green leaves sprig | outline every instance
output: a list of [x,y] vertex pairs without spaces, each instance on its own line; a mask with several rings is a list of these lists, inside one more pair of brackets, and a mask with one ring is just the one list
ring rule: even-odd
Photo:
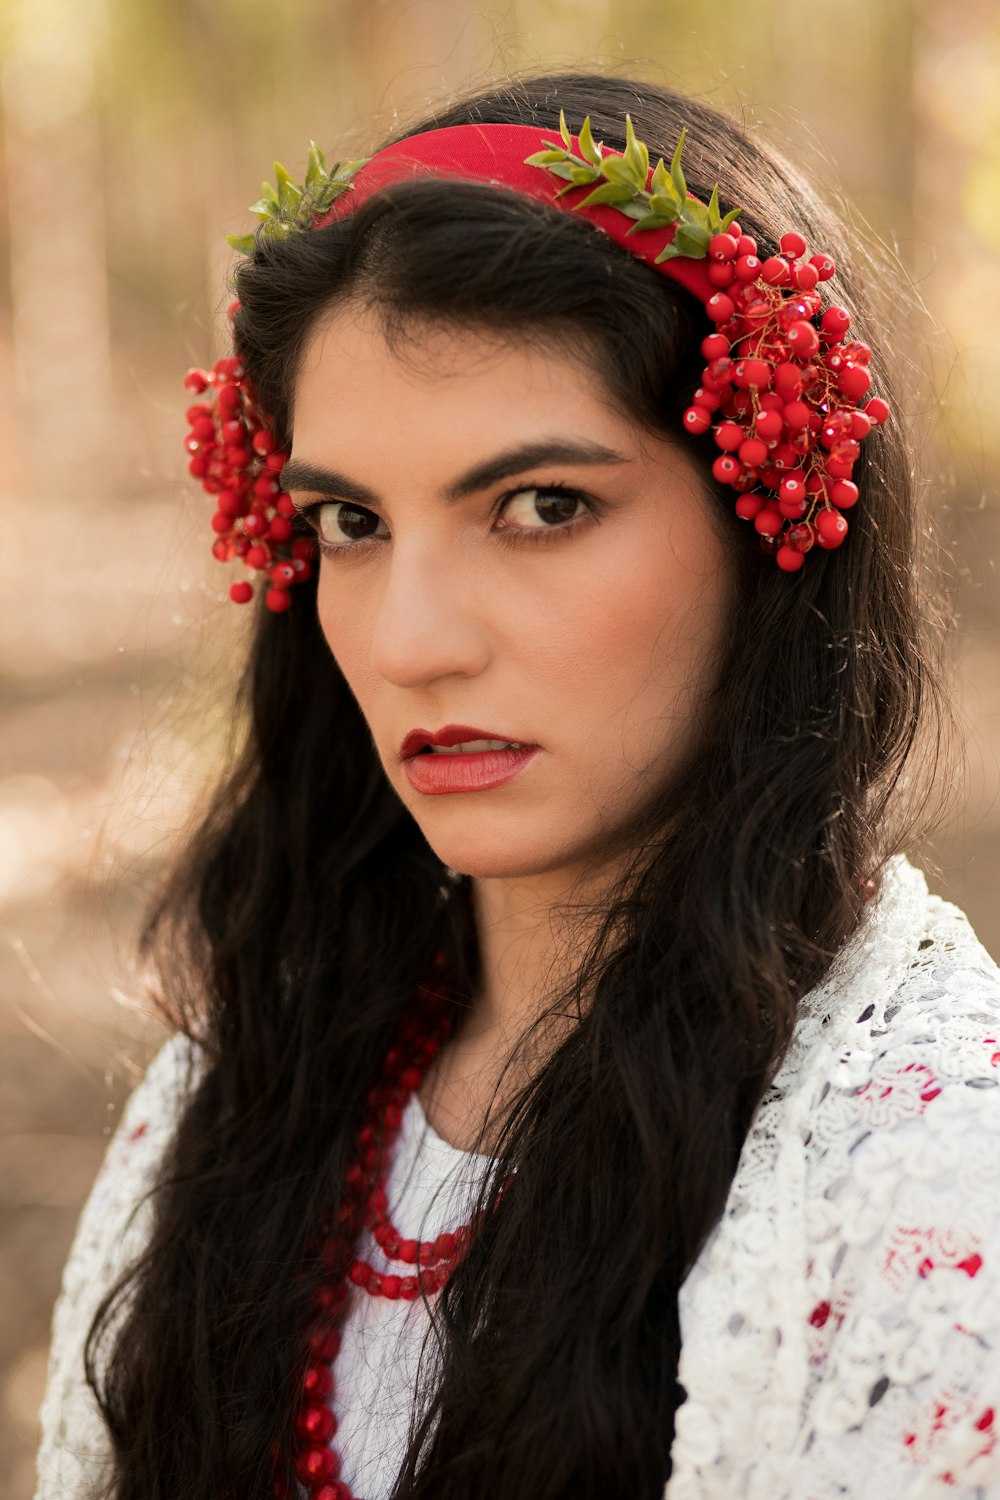
[[[261,196],[249,209],[261,219],[264,233],[284,239],[299,230],[312,228],[316,217],[327,211],[340,194],[350,187],[350,179],[370,158],[357,159],[342,166],[337,162],[328,170],[324,154],[316,144],[310,141],[305,181],[301,184],[295,182],[280,162],[274,164],[276,186],[264,181]],[[256,235],[226,235],[227,242],[242,255],[252,255]]]
[[643,229],[655,229],[678,225],[673,241],[655,257],[655,264],[677,257],[705,258],[712,236],[723,233],[738,218],[739,208],[720,216],[717,183],[707,205],[689,196],[680,158],[687,130],[683,130],[668,170],[660,157],[648,188],[649,150],[636,136],[631,118],[626,114],[626,149],[622,155],[604,156],[601,144],[593,141],[589,115],[584,120],[578,135],[581,157],[572,152],[572,141],[563,110],[559,110],[562,146],[546,141],[546,149],[525,158],[525,164],[543,167],[568,182],[555,196],[559,197],[579,186],[597,184],[573,209],[599,204],[609,204],[636,221],[627,234]]

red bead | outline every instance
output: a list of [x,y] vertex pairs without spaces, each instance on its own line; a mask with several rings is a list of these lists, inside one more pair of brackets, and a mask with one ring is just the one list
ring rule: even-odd
[[305,1396],[318,1401],[326,1397],[332,1392],[334,1383],[332,1372],[328,1364],[324,1363],[309,1367],[303,1379],[303,1389]]
[[793,572],[802,568],[805,560],[803,552],[786,545],[781,545],[775,555],[776,563],[781,570],[787,572]]
[[209,463],[207,458],[202,453],[197,453],[190,460],[188,464],[188,470],[192,477],[199,478],[203,478],[208,473]]
[[768,456],[767,445],[759,438],[748,438],[741,443],[738,452],[739,457],[742,462],[752,468],[756,468],[765,462]]
[[872,383],[872,378],[868,369],[862,366],[846,367],[838,377],[838,390],[849,399],[855,401],[859,400],[866,394]]
[[266,456],[276,450],[276,442],[273,436],[265,430],[260,430],[253,435],[252,446],[254,451],[261,456]]
[[843,346],[842,351],[845,359],[853,364],[869,365],[871,357],[871,348],[863,343],[854,341]]
[[735,260],[738,253],[738,239],[726,232],[712,237],[709,243],[708,252],[709,258],[715,262],[722,263]]
[[[737,240],[738,254],[740,257],[747,256],[756,256],[758,252],[758,247],[756,239],[749,235],[740,233]],[[733,232],[735,226],[731,226],[731,232]]]
[[210,383],[208,374],[203,369],[197,368],[188,369],[183,381],[184,388],[198,394],[204,391]]
[[325,1444],[337,1429],[336,1417],[328,1405],[306,1405],[297,1415],[295,1426],[296,1433],[301,1441],[313,1444]]
[[793,526],[787,530],[785,538],[786,544],[796,550],[804,553],[811,549],[815,542],[815,533],[809,522],[801,525]]
[[840,509],[849,508],[856,504],[859,497],[858,487],[851,480],[839,479],[830,486],[829,495],[833,503]]
[[405,1263],[410,1264],[416,1264],[418,1246],[417,1241],[412,1239],[404,1239],[400,1245],[400,1249],[398,1258]]
[[702,408],[710,412],[717,410],[720,404],[719,394],[700,385],[695,391],[692,397],[692,405]]
[[263,473],[253,482],[253,494],[260,499],[272,499],[280,493],[281,488],[277,479],[271,473]]
[[707,277],[711,285],[716,288],[723,289],[731,285],[734,280],[734,267],[729,263],[713,263],[707,267]]
[[253,596],[253,589],[250,583],[245,581],[239,581],[230,585],[229,592],[229,596],[232,601],[241,604],[249,603]]
[[769,387],[772,377],[772,369],[764,360],[751,358],[739,361],[734,368],[732,378],[733,383],[740,389],[759,389]]
[[740,471],[740,463],[730,454],[721,454],[714,462],[712,466],[712,472],[715,479],[721,483],[730,483],[737,478]]
[[789,429],[795,432],[803,430],[808,426],[811,413],[809,407],[801,401],[792,401],[784,408],[784,420]]
[[764,281],[773,286],[779,286],[785,283],[789,278],[789,271],[787,262],[779,257],[770,257],[762,263],[760,275]]
[[824,313],[821,319],[821,327],[832,343],[839,342],[847,331],[850,325],[850,315],[844,308],[837,306],[830,306]]
[[272,559],[271,549],[263,545],[259,544],[249,547],[245,555],[245,560],[248,566],[258,570],[268,566]]
[[835,546],[839,544],[847,534],[848,528],[848,521],[838,512],[827,508],[819,511],[814,523],[817,533],[817,545]]
[[850,435],[854,440],[859,442],[870,434],[872,424],[867,414],[861,411],[855,411],[851,413]]
[[725,357],[729,352],[729,342],[723,335],[716,333],[707,335],[703,339],[700,346],[703,357],[709,362]]
[[782,235],[779,242],[781,254],[793,260],[805,254],[806,242],[802,235],[791,230]]
[[682,419],[682,423],[686,430],[694,435],[699,435],[708,431],[712,424],[711,415],[705,408],[698,406],[691,406],[685,412]]
[[882,398],[874,397],[869,399],[864,408],[864,414],[874,425],[879,425],[886,421],[891,414],[889,405]]
[[755,428],[758,435],[767,442],[780,438],[784,424],[783,417],[778,411],[771,409],[765,409],[758,412],[755,422]]
[[792,323],[787,332],[787,339],[795,354],[806,358],[810,357],[818,351],[820,343],[819,334],[812,324],[803,320],[799,320]]
[[820,253],[810,257],[809,264],[816,268],[819,281],[829,280],[836,273],[836,265],[832,258],[828,255]]
[[310,1488],[314,1488],[324,1481],[336,1478],[340,1470],[340,1459],[331,1448],[323,1446],[310,1446],[303,1449],[296,1458],[294,1467],[297,1477]]
[[799,396],[803,388],[803,377],[801,368],[793,363],[788,362],[778,364],[775,368],[773,378],[773,388],[778,394],[787,399],[794,399]]
[[722,323],[727,321],[734,315],[735,305],[730,297],[725,292],[718,292],[711,297],[706,304],[706,311],[709,318],[716,323]]
[[737,422],[727,421],[720,424],[715,428],[714,437],[717,446],[725,452],[733,452],[737,451],[745,436],[745,431]]
[[291,521],[285,517],[276,514],[269,523],[268,531],[269,539],[276,543],[289,541],[294,533]]
[[382,1295],[389,1299],[394,1300],[398,1298],[400,1293],[401,1278],[397,1275],[393,1274],[383,1274],[381,1278],[381,1291]]
[[770,507],[765,507],[757,515],[754,520],[754,526],[759,533],[767,535],[778,535],[783,525],[783,519],[777,510]]
[[763,500],[761,496],[756,494],[744,494],[736,502],[734,507],[735,513],[743,519],[753,521],[763,507]]
[[830,454],[824,465],[825,473],[835,480],[843,479],[850,480],[853,469],[853,461],[845,459],[839,459]]
[[711,362],[702,373],[703,384],[708,390],[721,393],[728,384],[734,362],[728,357],[723,357]]
[[760,274],[762,268],[760,260],[753,254],[745,254],[740,256],[735,265],[735,274],[738,281],[745,283],[753,282]]
[[232,527],[232,518],[220,511],[213,514],[211,521],[211,525],[213,530],[218,533],[225,533]]
[[796,287],[803,291],[813,291],[819,280],[818,270],[809,263],[796,266],[794,276]]
[[805,487],[804,480],[797,474],[789,474],[780,482],[779,495],[782,500],[789,502],[797,502],[805,498]]

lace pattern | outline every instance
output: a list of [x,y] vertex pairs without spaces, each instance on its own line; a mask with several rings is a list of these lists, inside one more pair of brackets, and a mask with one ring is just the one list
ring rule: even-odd
[[[1000,1500],[1000,972],[957,907],[929,893],[922,873],[897,854],[860,928],[821,984],[804,999],[791,1046],[752,1123],[722,1216],[681,1290],[681,1380],[687,1395],[678,1412],[667,1500]],[[165,1043],[130,1099],[81,1216],[55,1309],[35,1500],[82,1500],[96,1493],[107,1454],[103,1423],[83,1376],[81,1348],[97,1303],[113,1276],[139,1252],[150,1229],[145,1201],[198,1061],[184,1037]]]

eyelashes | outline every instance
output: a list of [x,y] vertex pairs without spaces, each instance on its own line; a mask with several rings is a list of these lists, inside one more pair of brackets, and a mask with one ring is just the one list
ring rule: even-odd
[[[522,485],[503,496],[497,508],[497,514],[502,515],[512,500],[522,495],[533,495],[539,502],[551,496],[563,501],[574,501],[584,507],[584,513],[557,524],[534,527],[516,526],[501,526],[492,532],[505,546],[519,547],[523,541],[529,544],[554,542],[563,539],[596,519],[596,505],[584,492],[558,482],[545,485]],[[310,536],[322,555],[344,557],[350,554],[366,553],[381,545],[387,538],[370,535],[335,543],[328,540],[320,530],[319,511],[331,506],[342,506],[341,515],[346,512],[378,523],[382,519],[373,512],[354,502],[320,499],[298,507],[293,526],[296,534]]]

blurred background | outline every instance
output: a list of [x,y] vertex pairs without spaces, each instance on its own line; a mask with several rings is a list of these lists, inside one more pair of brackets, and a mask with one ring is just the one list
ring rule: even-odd
[[932,513],[954,559],[956,701],[965,742],[965,772],[947,787],[949,818],[930,845],[910,853],[928,868],[931,887],[964,907],[986,946],[1000,959],[1000,637],[997,356],[1000,345],[1000,25],[994,0],[848,0],[826,7],[785,0],[695,6],[672,0],[272,0],[6,0],[0,12],[0,493],[4,565],[0,611],[0,1500],[30,1497],[51,1310],[76,1218],[124,1099],[164,1032],[142,1006],[130,947],[143,904],[184,820],[219,764],[226,694],[247,621],[224,597],[231,575],[209,557],[208,502],[185,475],[182,373],[222,353],[228,232],[252,228],[246,209],[276,157],[299,177],[311,136],[339,160],[366,155],[381,135],[468,87],[542,68],[598,68],[679,85],[747,121],[810,168],[862,237],[888,247],[925,308],[906,337]]

